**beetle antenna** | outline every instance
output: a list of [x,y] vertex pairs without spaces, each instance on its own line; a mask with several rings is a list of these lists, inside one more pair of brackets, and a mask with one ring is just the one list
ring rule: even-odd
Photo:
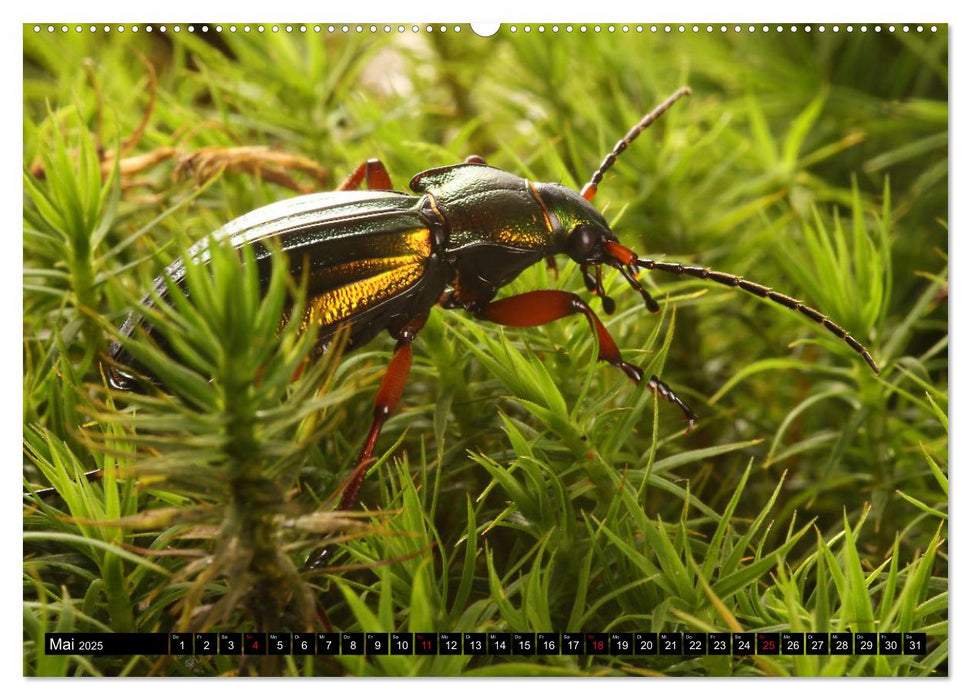
[[649,270],[660,270],[678,275],[686,275],[704,280],[710,280],[729,287],[739,288],[754,295],[768,299],[787,308],[801,313],[808,318],[822,325],[834,335],[843,340],[866,361],[875,374],[879,374],[880,370],[865,347],[851,336],[847,331],[832,321],[821,312],[804,304],[798,300],[777,292],[770,288],[730,274],[695,266],[687,266],[679,263],[637,258],[636,265]]
[[581,195],[588,201],[592,200],[597,191],[597,187],[605,174],[614,164],[621,153],[645,130],[676,102],[683,96],[691,94],[691,89],[684,85],[648,114],[636,125],[616,144],[614,148],[604,159],[589,181],[581,191]]
[[686,275],[705,280],[710,280],[729,287],[738,288],[762,298],[767,298],[776,303],[801,313],[808,318],[822,325],[834,335],[843,340],[855,351],[860,354],[874,372],[878,375],[880,370],[865,347],[851,336],[847,331],[832,321],[821,312],[804,304],[798,300],[777,292],[766,286],[749,281],[737,276],[696,266],[687,266],[679,263],[639,258],[634,252],[615,241],[607,240],[603,245],[609,257],[618,265],[633,265],[650,270],[660,270],[678,275]]

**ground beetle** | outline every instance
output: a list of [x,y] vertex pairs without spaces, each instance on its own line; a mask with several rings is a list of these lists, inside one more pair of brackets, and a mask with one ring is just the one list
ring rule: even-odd
[[[411,178],[411,194],[394,191],[386,170],[379,160],[365,161],[335,192],[307,195],[262,207],[229,223],[213,234],[215,240],[229,239],[235,247],[253,243],[262,279],[268,281],[270,251],[258,243],[273,238],[288,256],[291,274],[309,279],[306,327],[319,327],[319,347],[323,349],[340,327],[349,327],[348,348],[363,345],[384,329],[398,342],[376,397],[372,426],[350,476],[344,482],[340,510],[354,506],[383,424],[399,402],[412,362],[412,345],[433,306],[465,310],[481,319],[505,326],[539,326],[573,314],[584,314],[599,344],[598,358],[624,371],[636,384],[644,380],[644,370],[623,360],[614,340],[589,305],[575,293],[539,289],[494,301],[497,292],[534,263],[564,253],[579,265],[587,289],[598,294],[608,315],[614,311],[614,301],[604,293],[601,266],[614,267],[642,297],[649,311],[658,312],[658,304],[635,278],[639,268],[695,277],[738,288],[802,313],[845,341],[876,373],[879,369],[866,349],[842,328],[802,302],[736,276],[699,267],[642,258],[619,242],[600,213],[590,203],[606,171],[639,134],[690,90],[684,86],[648,114],[611,150],[580,194],[560,184],[534,182],[487,165],[481,157],[471,156],[463,163],[426,170]],[[116,389],[136,388],[136,366],[120,341],[110,347],[109,382]],[[690,429],[696,415],[660,378],[650,376],[646,386],[681,409]],[[167,294],[166,277],[182,285],[185,267],[177,260],[154,282],[159,296]],[[143,323],[134,312],[120,330],[121,337],[131,336]],[[202,242],[188,253],[205,260],[206,242]],[[367,192],[353,191],[366,182]]]

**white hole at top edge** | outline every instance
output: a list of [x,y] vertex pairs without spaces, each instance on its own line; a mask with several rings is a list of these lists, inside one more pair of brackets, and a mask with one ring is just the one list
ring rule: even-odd
[[471,29],[473,33],[481,37],[489,37],[497,33],[501,27],[500,23],[471,23]]

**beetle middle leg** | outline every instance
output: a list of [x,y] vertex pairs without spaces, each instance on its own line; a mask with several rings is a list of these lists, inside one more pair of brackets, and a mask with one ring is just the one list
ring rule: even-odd
[[335,190],[340,191],[356,190],[364,181],[368,190],[394,190],[390,177],[384,164],[378,159],[369,159],[357,167],[352,174],[345,179]]
[[[605,361],[622,370],[634,383],[640,383],[644,377],[643,369],[623,360],[614,340],[590,306],[577,295],[569,292],[554,290],[538,290],[509,297],[486,304],[476,314],[481,318],[504,326],[521,327],[540,326],[577,313],[584,314],[599,342],[598,360]],[[648,388],[663,398],[675,404],[681,409],[688,424],[688,431],[692,428],[696,417],[692,410],[658,377],[652,375],[647,381]]]

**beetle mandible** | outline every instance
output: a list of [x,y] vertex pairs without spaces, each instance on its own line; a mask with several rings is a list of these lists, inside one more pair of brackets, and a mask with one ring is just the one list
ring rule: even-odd
[[[877,374],[879,370],[867,349],[824,314],[770,288],[727,273],[679,263],[642,258],[620,243],[599,211],[590,204],[605,173],[634,139],[691,89],[683,86],[640,120],[608,154],[580,193],[556,183],[536,183],[486,164],[482,157],[470,156],[463,163],[430,169],[413,176],[410,185],[413,195],[394,190],[384,165],[378,160],[365,161],[333,192],[306,195],[262,207],[232,221],[213,234],[215,240],[229,239],[235,247],[253,243],[262,283],[268,282],[270,251],[259,242],[275,238],[287,255],[292,275],[309,279],[305,325],[318,328],[318,348],[323,349],[340,327],[349,327],[348,348],[361,346],[385,329],[398,342],[377,393],[371,427],[353,469],[342,486],[341,511],[354,506],[383,425],[399,403],[412,362],[412,345],[433,306],[466,310],[481,319],[505,326],[522,327],[543,325],[574,314],[583,314],[599,344],[598,358],[620,369],[636,384],[644,381],[644,370],[624,360],[617,345],[592,308],[578,294],[556,290],[537,290],[495,300],[496,293],[534,263],[564,253],[579,265],[587,289],[598,294],[608,315],[614,312],[614,301],[603,292],[602,266],[614,267],[641,296],[650,312],[660,311],[657,303],[635,277],[639,269],[656,270],[698,278],[741,289],[803,314],[846,342]],[[112,342],[107,376],[114,389],[134,389],[137,375],[126,367],[135,365],[120,341]],[[696,417],[690,408],[657,376],[646,379],[648,388],[679,407],[691,428]],[[166,276],[178,285],[184,284],[184,265],[176,260],[154,283],[159,296],[167,294]],[[131,336],[143,322],[133,311],[120,330],[120,336]],[[188,252],[205,260],[206,240]],[[368,192],[355,191],[364,182]]]

